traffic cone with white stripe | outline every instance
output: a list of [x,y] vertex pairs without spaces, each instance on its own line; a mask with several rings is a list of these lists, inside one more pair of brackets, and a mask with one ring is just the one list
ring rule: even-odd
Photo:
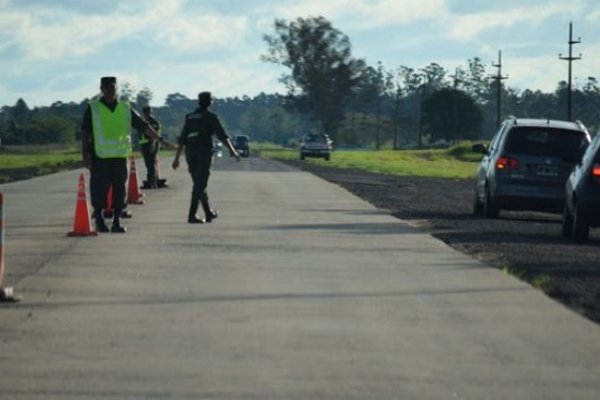
[[66,236],[98,236],[97,232],[91,229],[91,222],[85,187],[84,175],[82,172],[79,178],[77,200],[73,227],[73,231],[69,232]]
[[130,173],[128,183],[128,204],[144,204],[143,195],[140,190],[138,180],[136,167],[135,156],[132,156],[131,159]]

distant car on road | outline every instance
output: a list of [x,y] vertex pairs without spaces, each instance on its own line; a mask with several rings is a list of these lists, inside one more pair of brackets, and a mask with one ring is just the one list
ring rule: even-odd
[[575,241],[582,242],[588,239],[590,227],[600,227],[600,134],[597,134],[580,161],[574,168],[567,180],[565,187],[566,192],[562,223],[562,232],[565,237],[572,237]]
[[328,161],[330,160],[332,148],[332,142],[328,135],[324,134],[306,134],[302,139],[300,143],[300,159],[303,160],[308,157],[312,157],[323,158]]
[[249,141],[249,136],[245,135],[236,135],[233,139],[233,145],[235,149],[239,152],[242,157],[248,157],[250,153]]
[[503,122],[500,128],[491,141],[489,149],[481,144],[473,145],[473,151],[484,154],[477,171],[474,207],[475,214],[489,218],[498,218],[500,210],[528,210],[558,212],[562,212],[565,196],[565,182],[575,164],[579,161],[590,142],[590,136],[584,125],[579,122],[570,122],[542,119],[519,119],[512,117]]

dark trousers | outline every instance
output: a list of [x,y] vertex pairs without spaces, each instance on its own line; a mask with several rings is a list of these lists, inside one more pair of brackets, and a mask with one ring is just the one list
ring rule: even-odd
[[209,201],[207,191],[207,187],[212,161],[212,151],[208,150],[209,151],[190,151],[186,152],[186,160],[191,177],[193,181],[192,196],[190,210],[190,215],[194,215],[199,201],[201,202],[204,211],[207,216],[210,211]]
[[141,144],[141,149],[144,160],[145,165],[147,172],[147,184],[155,184],[159,178],[157,172],[156,168],[156,164],[157,156],[159,148],[159,143],[155,141],[151,141]]
[[92,205],[96,216],[102,216],[102,210],[106,208],[106,198],[109,187],[112,185],[112,203],[114,210],[114,215],[119,216],[121,212],[126,206],[126,195],[127,191],[126,186],[128,170],[127,167],[127,158],[115,158],[101,159],[93,157],[92,162],[90,180],[90,188]]

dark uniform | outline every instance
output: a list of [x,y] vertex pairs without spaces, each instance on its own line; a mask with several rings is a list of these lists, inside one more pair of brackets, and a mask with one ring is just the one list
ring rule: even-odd
[[[160,146],[159,140],[148,138],[144,133],[145,128],[141,130],[138,130],[140,143],[140,146],[147,172],[147,178],[144,184],[144,188],[154,188],[158,187],[158,171],[156,170],[157,160],[157,156]],[[159,133],[161,125],[158,120],[155,119],[150,113],[150,109],[147,105],[144,109],[144,116],[147,122]]]
[[217,115],[208,110],[207,107],[200,106],[193,112],[185,116],[185,123],[179,138],[179,144],[185,146],[185,151],[186,161],[193,181],[192,198],[190,209],[189,220],[194,216],[198,207],[199,200],[206,215],[206,222],[209,222],[217,216],[215,211],[210,209],[207,192],[207,187],[213,155],[213,134],[221,141],[225,142],[229,139]]
[[[90,104],[88,105],[84,114],[81,129],[88,133],[91,162],[90,173],[90,190],[92,205],[97,228],[100,226],[102,230],[106,231],[102,215],[102,211],[106,206],[106,197],[108,189],[112,184],[112,199],[114,211],[113,231],[121,231],[119,220],[121,213],[126,207],[126,185],[128,174],[127,157],[113,158],[99,158],[95,151],[91,112]],[[138,130],[145,130],[149,124],[131,107],[131,123],[132,127]],[[111,104],[106,103],[103,98],[99,100],[112,112],[116,109],[118,102],[116,101]]]

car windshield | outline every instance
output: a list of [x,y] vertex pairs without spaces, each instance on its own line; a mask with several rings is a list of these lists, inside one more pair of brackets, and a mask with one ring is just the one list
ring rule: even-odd
[[580,158],[587,146],[586,136],[584,132],[572,130],[550,128],[528,127],[515,127],[510,132],[505,147],[508,152],[530,155],[536,155],[562,158],[566,160],[574,161]]
[[247,143],[248,142],[248,138],[244,137],[236,137],[235,141],[237,142],[235,143],[242,145]]
[[323,143],[327,142],[327,137],[323,135],[308,135],[305,137],[305,141],[310,142],[323,142]]

